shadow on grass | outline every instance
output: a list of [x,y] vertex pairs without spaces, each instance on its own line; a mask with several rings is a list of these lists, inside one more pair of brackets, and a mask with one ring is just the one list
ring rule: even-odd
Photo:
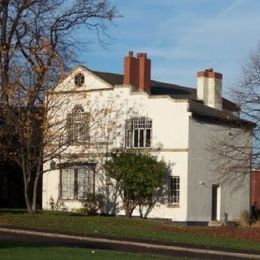
[[50,239],[45,239],[33,238],[27,241],[9,240],[0,240],[0,250],[3,249],[25,248],[40,248],[53,247],[58,248],[56,247],[69,248],[86,248],[95,249],[112,250],[116,250],[116,247],[112,245],[111,247],[109,244],[98,244],[90,242],[83,242],[85,243],[66,240],[60,240],[55,241]]
[[16,209],[4,208],[0,208],[0,215],[1,213],[16,214],[22,214],[27,213],[27,210],[25,209]]
[[[59,249],[64,250],[62,249],[70,250],[77,249],[81,250],[84,249],[108,251],[112,252],[116,252],[120,254],[148,254],[158,255],[162,254],[166,256],[170,254],[164,253],[159,249],[144,248],[126,245],[111,244],[99,242],[99,243],[88,241],[89,242],[81,241],[59,240],[55,240],[49,239],[47,240],[43,238],[35,238],[31,237],[29,241],[15,240],[0,240],[0,259],[1,257],[1,250],[5,249],[11,252],[17,252],[21,251],[25,254],[30,250],[36,251],[41,250],[46,250],[51,249],[55,250]],[[121,255],[120,259],[122,259],[122,255]],[[151,259],[149,258],[143,258],[146,259]],[[88,259],[87,257],[83,259]],[[106,259],[105,257],[101,259]],[[113,259],[112,257],[108,259]],[[135,259],[134,257],[130,259]],[[141,257],[137,259],[142,259]]]

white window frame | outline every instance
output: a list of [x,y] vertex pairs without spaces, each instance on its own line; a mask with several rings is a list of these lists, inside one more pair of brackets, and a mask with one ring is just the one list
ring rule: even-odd
[[61,192],[62,199],[73,199],[74,197],[74,169],[62,169],[62,180],[61,184],[62,194]]
[[88,142],[90,141],[89,128],[89,124],[90,114],[84,111],[83,107],[81,105],[77,105],[73,108],[72,112],[67,115],[67,139],[69,142],[76,143]]
[[[152,119],[145,117],[136,117],[130,119],[126,121],[126,147],[129,148],[149,148],[151,147],[152,139]],[[149,132],[149,137],[148,135]]]
[[61,170],[61,198],[64,199],[86,199],[89,194],[93,193],[93,188],[94,174],[93,170],[86,168],[66,168]]
[[169,176],[169,203],[170,205],[179,206],[180,204],[180,176]]

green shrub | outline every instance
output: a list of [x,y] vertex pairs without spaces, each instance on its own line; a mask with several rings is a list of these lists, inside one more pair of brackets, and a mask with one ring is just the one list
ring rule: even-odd
[[92,193],[87,195],[87,199],[83,202],[84,208],[86,210],[86,214],[89,215],[97,215],[98,213],[102,213],[104,206],[104,200],[105,198],[103,194],[94,194]]
[[74,213],[77,215],[87,215],[87,209],[84,207],[80,208],[75,209]]

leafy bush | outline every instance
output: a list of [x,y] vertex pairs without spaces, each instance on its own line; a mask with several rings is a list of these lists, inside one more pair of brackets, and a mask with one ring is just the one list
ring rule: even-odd
[[116,186],[122,200],[126,216],[131,217],[134,210],[138,205],[141,208],[146,208],[146,212],[139,215],[146,217],[154,206],[160,197],[155,195],[162,191],[165,175],[167,172],[167,167],[164,161],[158,161],[156,157],[146,152],[142,152],[133,150],[127,150],[125,151],[119,151],[118,153],[114,154],[111,160],[105,163],[105,169],[108,176],[116,181]]
[[104,200],[105,198],[103,194],[94,194],[92,193],[87,195],[87,199],[83,202],[83,206],[85,210],[85,214],[88,215],[97,215],[98,213],[102,213],[104,206]]
[[87,209],[84,207],[80,208],[76,208],[74,211],[75,214],[78,215],[87,215]]

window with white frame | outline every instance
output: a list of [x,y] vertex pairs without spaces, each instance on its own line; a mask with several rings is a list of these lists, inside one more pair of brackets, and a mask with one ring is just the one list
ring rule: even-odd
[[62,169],[62,178],[61,193],[62,199],[83,199],[87,198],[88,194],[91,194],[93,191],[93,171],[89,169],[81,168],[70,168],[68,169]]
[[67,137],[68,141],[73,142],[85,142],[90,140],[89,131],[89,120],[90,116],[89,113],[85,112],[84,111],[83,107],[79,105],[78,105],[73,108],[72,112],[67,115]]
[[180,177],[178,176],[170,176],[169,179],[169,203],[175,205],[179,205],[180,201]]
[[137,118],[133,118],[126,121],[126,147],[140,148],[147,147],[151,147],[152,127],[152,121],[150,118],[142,117],[135,117]]

